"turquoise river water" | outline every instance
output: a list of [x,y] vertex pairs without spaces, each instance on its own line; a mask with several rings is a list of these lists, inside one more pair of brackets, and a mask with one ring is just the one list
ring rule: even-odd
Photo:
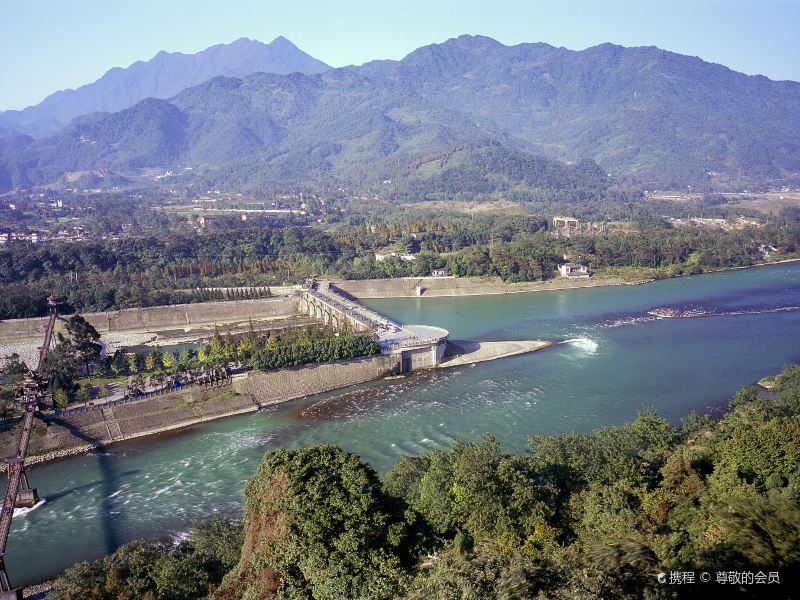
[[[398,320],[444,326],[455,340],[551,339],[567,342],[539,352],[480,364],[421,373],[293,402],[248,415],[226,419],[169,435],[111,446],[108,452],[84,455],[31,468],[29,477],[47,502],[15,520],[6,557],[9,571],[18,585],[52,576],[75,561],[97,557],[132,539],[182,535],[197,518],[241,511],[244,483],[255,470],[263,453],[276,447],[332,442],[360,455],[383,472],[403,454],[447,447],[456,438],[469,439],[485,431],[493,432],[507,449],[523,451],[528,434],[586,430],[627,421],[647,405],[676,422],[689,411],[720,411],[737,389],[800,359],[800,264],[793,263],[629,286],[476,297],[372,300],[367,304]],[[646,311],[661,307],[702,310],[708,316],[689,318],[654,318]]]

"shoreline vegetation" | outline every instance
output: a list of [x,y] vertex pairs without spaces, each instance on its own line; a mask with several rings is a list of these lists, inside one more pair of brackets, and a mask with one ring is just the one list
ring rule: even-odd
[[[585,265],[607,283],[624,283],[745,266],[797,257],[800,237],[800,216],[790,208],[767,220],[747,217],[723,208],[714,209],[714,226],[683,227],[672,222],[693,208],[683,205],[667,206],[621,199],[577,210],[573,217],[595,228],[577,235],[564,235],[548,222],[553,215],[570,213],[574,206],[552,206],[542,214],[469,214],[394,207],[336,207],[336,217],[297,221],[244,222],[233,218],[202,227],[183,217],[168,227],[142,228],[140,234],[73,244],[10,245],[2,249],[0,318],[18,318],[46,315],[45,298],[52,293],[81,313],[270,296],[283,287],[322,277],[355,283],[389,278],[424,277],[442,273],[461,279],[472,277],[498,277],[510,287],[491,285],[485,290],[492,293],[573,285],[556,277],[559,265],[569,261]],[[599,213],[606,216],[598,226]]]
[[[705,270],[699,273],[683,273],[660,276],[641,276],[598,274],[586,279],[554,279],[542,281],[507,283],[498,277],[409,277],[366,280],[339,280],[334,283],[343,290],[359,299],[372,299],[416,297],[416,283],[423,286],[423,293],[417,297],[482,296],[533,292],[562,291],[600,287],[610,287],[630,285],[641,285],[667,279],[683,278],[798,262],[800,257],[772,261],[761,262],[750,265]],[[359,287],[368,287],[367,293],[359,293]],[[638,273],[642,273],[642,269],[632,269]],[[433,286],[425,289],[425,284]],[[620,273],[626,269],[619,269]]]

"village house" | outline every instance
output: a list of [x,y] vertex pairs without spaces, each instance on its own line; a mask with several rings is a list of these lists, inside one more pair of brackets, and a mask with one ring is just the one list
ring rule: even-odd
[[569,278],[589,278],[591,274],[587,266],[575,263],[569,262],[558,265],[558,270],[562,277]]

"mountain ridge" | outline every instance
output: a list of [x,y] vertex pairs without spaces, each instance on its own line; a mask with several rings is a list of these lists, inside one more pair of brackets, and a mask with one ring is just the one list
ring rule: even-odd
[[[800,164],[800,82],[777,82],[650,46],[629,48],[606,43],[577,52],[540,43],[507,46],[484,36],[463,36],[416,49],[399,61],[382,60],[305,75],[252,74],[242,78],[216,77],[161,101],[172,106],[149,105],[154,114],[148,119],[146,110],[83,117],[50,138],[31,142],[21,151],[19,142],[1,158],[14,185],[44,183],[56,170],[123,169],[139,166],[170,167],[178,163],[205,166],[205,182],[231,185],[292,184],[325,179],[374,180],[377,165],[397,162],[454,144],[493,139],[510,148],[565,161],[591,158],[615,175],[650,185],[679,186],[731,180],[739,175],[763,179],[798,175]],[[170,128],[162,117],[174,109],[183,126]],[[87,147],[81,136],[91,136],[95,143]]]
[[216,44],[194,54],[160,51],[147,61],[139,60],[126,67],[114,67],[108,70],[96,81],[69,89],[56,91],[37,104],[23,109],[0,112],[0,125],[17,133],[41,137],[54,133],[68,124],[74,118],[95,112],[118,112],[148,97],[168,98],[187,88],[219,75],[243,77],[259,71],[287,74],[296,71],[312,74],[328,70],[329,66],[305,53],[283,36],[278,36],[268,44],[242,37],[228,44]]

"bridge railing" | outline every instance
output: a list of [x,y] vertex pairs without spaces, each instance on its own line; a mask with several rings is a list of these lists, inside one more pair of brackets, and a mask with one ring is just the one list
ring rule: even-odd
[[306,293],[337,311],[348,316],[361,323],[374,329],[380,329],[389,326],[400,327],[400,325],[386,318],[378,319],[379,314],[375,313],[376,317],[371,318],[362,312],[372,313],[375,312],[365,307],[359,307],[361,311],[349,307],[345,302],[344,298],[340,300],[334,298],[335,294],[329,291],[325,294],[313,289],[306,289]]

